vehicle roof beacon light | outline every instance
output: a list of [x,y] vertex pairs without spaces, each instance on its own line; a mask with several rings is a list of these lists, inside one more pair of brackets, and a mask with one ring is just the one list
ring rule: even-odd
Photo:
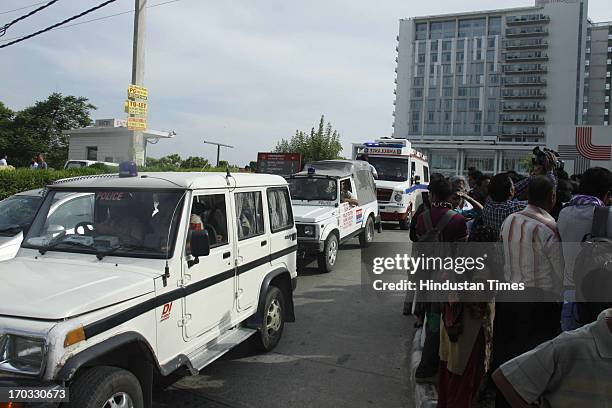
[[137,166],[135,162],[131,161],[124,161],[126,162],[121,162],[119,165],[119,177],[137,177],[138,175]]
[[311,167],[309,167],[308,170],[308,175],[314,175],[315,173],[315,168]]

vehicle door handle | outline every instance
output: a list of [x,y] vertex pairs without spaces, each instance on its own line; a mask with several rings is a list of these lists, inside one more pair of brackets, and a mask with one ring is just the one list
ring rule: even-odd
[[265,240],[263,241],[261,241],[261,247],[263,247],[267,245],[267,241]]
[[231,252],[228,251],[228,252],[223,253],[223,259],[226,259],[230,257],[231,256]]

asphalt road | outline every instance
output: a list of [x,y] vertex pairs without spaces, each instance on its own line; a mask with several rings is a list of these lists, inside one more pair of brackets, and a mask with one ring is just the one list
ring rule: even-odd
[[[349,407],[396,408],[413,406],[409,382],[409,364],[410,348],[414,333],[413,320],[402,315],[402,299],[398,297],[375,301],[363,299],[361,288],[360,263],[360,251],[357,240],[344,244],[340,252],[336,270],[328,274],[320,275],[311,266],[301,270],[294,298],[296,307],[296,323],[286,324],[281,342],[274,351],[267,354],[259,354],[247,344],[240,345],[195,376],[187,377],[155,396],[155,408],[180,407],[232,408],[261,407],[318,407]],[[408,239],[407,231],[396,229],[385,229],[382,234],[376,234],[375,240],[388,242]]]

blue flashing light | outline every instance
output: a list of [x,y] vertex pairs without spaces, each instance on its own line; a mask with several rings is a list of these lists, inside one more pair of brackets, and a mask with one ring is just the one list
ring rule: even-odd
[[119,164],[119,177],[136,177],[138,176],[138,172],[136,163],[132,161],[126,161]]
[[307,171],[308,175],[314,175],[315,173],[315,168],[311,167],[309,167]]
[[378,147],[379,145],[379,143],[372,142],[368,142],[364,144],[365,146],[370,147]]

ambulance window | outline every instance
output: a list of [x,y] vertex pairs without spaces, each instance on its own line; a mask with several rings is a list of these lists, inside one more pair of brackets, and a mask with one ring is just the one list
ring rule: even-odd
[[261,192],[257,191],[253,192],[235,193],[235,200],[237,219],[238,240],[244,240],[264,233],[264,225]]
[[190,219],[190,230],[204,230],[208,232],[211,248],[229,244],[228,235],[227,216],[225,194],[215,194],[213,195],[202,195],[194,197],[192,204]]
[[424,182],[429,182],[429,173],[428,168],[427,166],[423,166]]
[[413,160],[411,163],[411,176],[414,177],[416,173],[416,164]]
[[271,229],[273,233],[292,228],[294,224],[291,204],[288,190],[285,188],[274,188],[267,191]]

